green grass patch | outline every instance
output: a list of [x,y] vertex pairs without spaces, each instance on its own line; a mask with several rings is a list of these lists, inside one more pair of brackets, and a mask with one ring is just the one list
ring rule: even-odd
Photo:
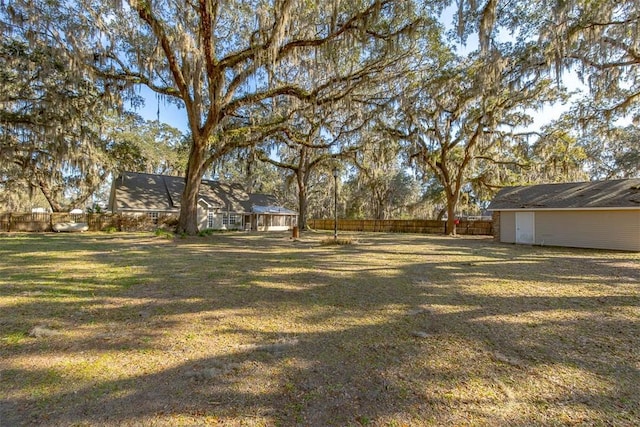
[[17,345],[23,343],[28,336],[27,332],[21,331],[16,331],[18,332],[14,332],[4,335],[2,339],[8,346]]
[[168,230],[167,230],[159,228],[154,231],[154,235],[157,237],[159,237],[169,239],[173,239],[174,237],[174,233]]

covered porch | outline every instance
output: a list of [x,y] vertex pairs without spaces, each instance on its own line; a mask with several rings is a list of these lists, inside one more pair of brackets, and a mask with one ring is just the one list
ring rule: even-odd
[[285,231],[290,230],[297,226],[298,214],[297,212],[278,206],[257,206],[253,205],[250,214],[245,215],[245,229],[253,231]]

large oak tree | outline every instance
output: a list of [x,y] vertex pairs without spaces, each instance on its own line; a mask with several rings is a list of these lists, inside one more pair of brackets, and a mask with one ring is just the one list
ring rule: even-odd
[[442,64],[436,73],[416,79],[408,89],[408,94],[394,112],[395,124],[388,127],[389,135],[408,142],[407,149],[416,166],[433,174],[442,186],[446,196],[448,221],[447,229],[450,234],[455,234],[455,217],[460,196],[465,186],[474,184],[500,185],[500,181],[492,182],[490,178],[499,176],[491,170],[511,161],[505,155],[517,134],[517,128],[531,122],[525,111],[555,99],[555,89],[549,80],[542,78],[528,62],[530,57],[519,51],[503,53],[494,49],[489,55],[480,54],[463,58],[452,56]]
[[[418,21],[409,1],[371,0],[313,2],[288,0],[219,1],[215,0],[183,1],[164,0],[152,1],[130,0],[126,3],[80,0],[74,2],[23,3],[34,13],[34,20],[40,15],[58,18],[48,20],[50,36],[66,51],[73,66],[90,67],[95,78],[103,80],[105,89],[122,90],[123,86],[131,89],[141,84],[183,107],[188,119],[191,140],[178,231],[196,234],[197,201],[201,178],[214,162],[232,151],[255,143],[255,138],[246,137],[282,123],[283,118],[263,113],[284,98],[295,98],[308,103],[327,103],[333,97],[340,96],[371,67],[377,67],[411,31]],[[348,67],[325,67],[323,79],[311,85],[281,78],[293,70],[301,72],[314,65],[308,52],[321,51],[332,52],[337,61],[345,56],[352,58]]]
[[60,51],[36,36],[31,36],[31,44],[27,39],[26,28],[19,28],[0,42],[0,198],[6,202],[16,199],[16,194],[40,193],[45,197],[52,211],[61,211],[83,205],[110,172],[110,159],[100,134],[100,124],[107,108],[103,93],[91,81],[67,68],[67,63]]

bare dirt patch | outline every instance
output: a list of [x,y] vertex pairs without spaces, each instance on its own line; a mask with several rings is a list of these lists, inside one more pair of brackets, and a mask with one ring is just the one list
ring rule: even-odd
[[633,425],[640,417],[640,255],[627,253],[502,245],[485,238],[376,234],[354,234],[355,245],[329,246],[319,244],[327,235],[305,234],[295,242],[285,234],[228,234],[169,240],[145,234],[4,235],[0,241],[0,425],[462,425]]

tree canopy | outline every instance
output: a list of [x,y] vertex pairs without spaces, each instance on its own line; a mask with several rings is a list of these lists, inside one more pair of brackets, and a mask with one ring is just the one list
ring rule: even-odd
[[102,167],[107,161],[99,136],[101,119],[108,112],[108,105],[100,88],[85,76],[68,69],[66,60],[57,47],[36,36],[32,37],[26,27],[18,27],[9,37],[3,38],[0,45],[0,188],[3,196],[11,198],[15,191],[41,191],[53,211],[58,211],[84,203],[103,181],[110,169]]
[[[404,205],[427,199],[446,201],[449,221],[453,221],[461,195],[480,203],[501,186],[523,183],[638,176],[639,58],[637,43],[639,16],[637,0],[577,0],[549,2],[450,1],[374,0],[311,2],[300,0],[276,0],[176,2],[172,0],[109,2],[90,0],[8,1],[0,4],[0,126],[0,192],[40,190],[55,211],[84,201],[111,173],[126,169],[185,175],[178,232],[196,234],[197,195],[202,177],[230,162],[248,161],[245,172],[253,170],[272,176],[274,169],[254,167],[261,158],[282,169],[279,179],[295,178],[297,203],[303,215],[308,206],[323,206],[309,202],[309,188],[326,188],[326,173],[338,159],[351,180],[347,190],[352,214],[387,217]],[[160,98],[181,107],[188,120],[187,136],[159,123],[147,122],[124,111],[124,105],[140,105],[139,87],[146,86]],[[574,103],[570,111],[543,127],[531,130],[533,111],[567,99]],[[580,95],[570,95],[566,79],[579,79],[588,90]],[[422,185],[410,182],[411,175],[422,178]],[[420,195],[398,197],[407,189]],[[375,197],[362,202],[370,191]]]

